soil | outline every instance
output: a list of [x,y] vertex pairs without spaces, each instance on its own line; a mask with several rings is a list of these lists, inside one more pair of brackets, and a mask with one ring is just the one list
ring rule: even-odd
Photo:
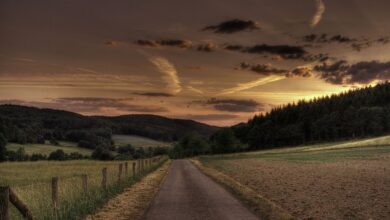
[[390,219],[390,156],[383,156],[375,159],[357,160],[347,160],[332,162],[296,162],[253,159],[228,160],[226,161],[212,162],[217,169],[232,177],[237,181],[249,187],[265,197],[269,199],[288,211],[294,216],[301,219]]

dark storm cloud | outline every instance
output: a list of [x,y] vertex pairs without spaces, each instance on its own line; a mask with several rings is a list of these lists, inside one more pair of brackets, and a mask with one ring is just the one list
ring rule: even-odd
[[165,108],[154,106],[147,106],[137,105],[129,103],[132,99],[130,98],[119,99],[113,98],[87,97],[64,97],[62,98],[49,99],[46,101],[35,101],[13,100],[0,100],[0,104],[11,104],[31,106],[43,108],[47,108],[58,109],[64,110],[71,111],[83,114],[91,114],[89,113],[99,114],[100,111],[108,108],[126,112],[147,112],[151,113],[164,112],[168,112]]
[[264,105],[253,100],[228,99],[224,99],[210,98],[210,99],[203,101],[195,101],[192,103],[196,104],[200,104],[204,106],[211,106],[215,109],[220,111],[229,112],[255,112],[264,110]]
[[156,97],[173,97],[174,95],[168,93],[160,92],[134,92],[133,94],[141,96]]
[[298,67],[291,70],[281,69],[271,66],[273,65],[267,64],[250,64],[244,62],[240,64],[240,69],[249,70],[264,76],[276,75],[288,77],[296,77],[294,76],[301,77],[309,77],[313,74],[311,74],[311,69],[310,69],[306,67]]
[[201,30],[206,31],[210,30],[216,33],[227,34],[231,34],[237,32],[249,30],[253,30],[260,29],[260,28],[256,22],[250,20],[246,20],[235,19],[222,22],[217,25],[215,25],[207,26]]
[[359,62],[351,65],[346,62],[347,61],[342,60],[331,64],[325,64],[327,63],[320,64],[314,67],[315,71],[319,72],[319,77],[330,83],[335,84],[368,84],[376,80],[384,81],[386,80],[390,80],[390,62],[368,61]]
[[188,49],[192,48],[192,42],[188,40],[174,39],[168,39],[166,40],[139,40],[135,41],[136,44],[141,46],[156,47],[167,46],[183,48]]

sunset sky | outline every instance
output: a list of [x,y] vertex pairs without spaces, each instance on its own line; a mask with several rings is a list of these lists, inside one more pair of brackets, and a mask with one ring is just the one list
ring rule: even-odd
[[168,1],[156,0],[0,0],[0,104],[8,103],[68,110],[87,115],[156,114],[170,117],[192,119],[215,125],[230,125],[244,121],[257,114],[286,103],[340,92],[390,79],[390,1],[386,0],[234,0],[172,0]]

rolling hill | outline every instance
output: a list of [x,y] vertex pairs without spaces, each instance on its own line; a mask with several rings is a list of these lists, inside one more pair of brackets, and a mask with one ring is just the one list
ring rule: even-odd
[[71,112],[59,110],[47,109],[14,105],[0,105],[0,133],[4,134],[8,142],[23,144],[29,143],[34,144],[42,144],[49,140],[75,142],[80,147],[93,149],[98,146],[112,149],[115,145],[112,135],[134,135],[165,142],[173,142],[183,137],[188,134],[197,134],[206,138],[220,128],[211,126],[190,120],[174,119],[153,115],[127,115],[114,117],[96,116],[85,116]]

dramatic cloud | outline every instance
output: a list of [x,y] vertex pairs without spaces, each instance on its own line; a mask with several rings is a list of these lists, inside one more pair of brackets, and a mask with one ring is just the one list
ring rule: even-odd
[[162,57],[152,57],[154,58],[150,58],[150,62],[152,62],[163,75],[163,79],[167,84],[167,88],[171,94],[175,94],[179,93],[182,89],[181,87],[181,83],[179,79],[177,71],[174,65],[171,63],[166,59]]
[[366,37],[358,38],[353,38],[346,36],[340,35],[336,35],[330,36],[326,34],[316,35],[318,34],[311,34],[303,37],[303,41],[307,43],[316,44],[337,43],[349,45],[353,50],[360,51],[367,48],[378,45],[382,45],[387,44],[390,42],[390,37],[382,37],[371,39]]
[[145,106],[132,104],[132,99],[130,98],[119,99],[113,98],[87,97],[65,97],[61,98],[49,99],[46,101],[35,101],[13,100],[0,100],[0,104],[12,104],[30,106],[44,108],[60,109],[62,110],[73,111],[81,114],[92,115],[98,115],[115,114],[144,113],[146,112],[151,113],[157,113],[166,112],[168,111],[164,108],[156,106]]
[[311,21],[311,27],[313,27],[313,28],[320,22],[325,11],[325,5],[323,1],[324,0],[315,0],[316,2],[316,11]]
[[330,83],[335,84],[368,84],[375,81],[383,81],[390,80],[390,62],[369,61],[359,62],[351,65],[346,62],[342,60],[331,64],[324,63],[316,66],[314,68],[315,71],[319,72],[319,77]]
[[304,57],[307,53],[304,49],[304,48],[299,46],[279,45],[271,45],[264,44],[260,45],[255,45],[255,46],[244,49],[244,51],[250,53],[263,54],[267,54],[278,55],[286,59],[299,59]]
[[156,47],[161,47],[165,46],[176,47],[187,49],[189,49],[193,47],[192,42],[188,40],[173,39],[169,39],[167,40],[138,40],[135,42],[136,44],[141,46]]
[[270,64],[251,64],[243,62],[243,63],[240,64],[240,68],[243,69],[248,69],[252,71],[265,76],[274,75],[283,75],[287,73],[288,71],[289,70],[279,69],[274,67]]
[[222,99],[212,98],[205,101],[195,101],[195,102],[208,106],[213,106],[213,108],[220,111],[231,112],[252,112],[263,111],[264,109],[264,105],[253,100],[249,100],[229,99]]
[[347,36],[339,35],[328,36],[327,34],[323,34],[319,35],[315,34],[311,34],[303,37],[303,39],[305,42],[312,43],[331,43],[335,42],[338,43],[348,43],[355,42],[358,40]]
[[218,46],[212,43],[204,43],[206,44],[202,44],[198,45],[197,50],[199,51],[206,52],[210,52],[214,51],[217,47]]
[[307,61],[311,61],[321,59],[327,55],[322,54],[318,55],[312,55],[307,52],[302,46],[278,45],[274,45],[260,44],[262,45],[249,46],[249,47],[238,45],[225,45],[224,49],[232,51],[237,51],[245,53],[260,54],[267,56],[267,55],[276,56],[280,58],[281,59],[301,59]]
[[260,29],[260,28],[256,22],[250,20],[246,20],[235,19],[227,21],[221,23],[217,25],[208,26],[202,29],[205,31],[210,30],[215,32],[216,33],[229,34],[242,31],[249,30],[253,30]]
[[264,76],[269,76],[273,75],[289,77],[299,76],[300,77],[310,77],[311,75],[311,71],[309,68],[303,67],[298,67],[292,70],[288,70],[276,68],[274,67],[270,64],[251,64],[243,62],[240,66],[240,69],[249,70],[250,70]]
[[264,77],[257,79],[257,80],[245,83],[240,83],[236,86],[232,88],[225,89],[218,95],[224,95],[236,93],[241,91],[246,90],[259,86],[267,84],[273,82],[281,80],[287,78],[284,76],[273,75],[265,77]]
[[160,92],[134,92],[133,94],[141,96],[156,97],[173,97],[174,95],[168,93]]

